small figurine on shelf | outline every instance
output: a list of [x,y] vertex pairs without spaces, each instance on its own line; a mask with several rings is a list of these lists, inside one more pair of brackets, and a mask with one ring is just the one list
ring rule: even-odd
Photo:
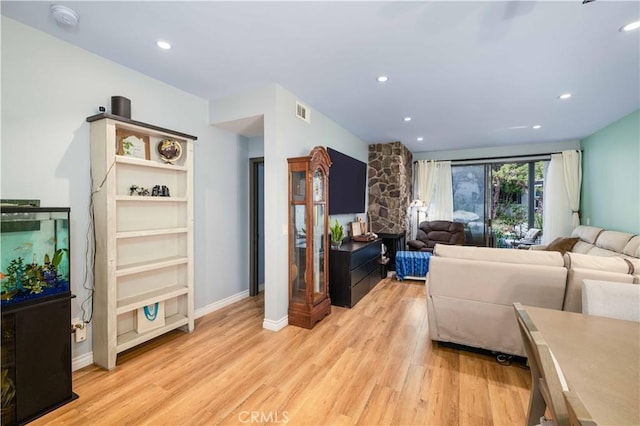
[[158,196],[169,197],[170,195],[168,187],[164,185],[160,186],[161,185],[155,185],[152,190],[152,196]]
[[131,185],[130,190],[130,196],[136,195],[143,196],[149,196],[150,194],[148,189],[143,187],[140,187],[136,185]]

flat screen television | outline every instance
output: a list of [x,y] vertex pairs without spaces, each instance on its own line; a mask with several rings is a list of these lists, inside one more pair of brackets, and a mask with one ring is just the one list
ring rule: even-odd
[[329,215],[342,214],[352,214],[365,212],[365,199],[367,183],[367,164],[330,148],[326,148],[332,163],[329,172]]

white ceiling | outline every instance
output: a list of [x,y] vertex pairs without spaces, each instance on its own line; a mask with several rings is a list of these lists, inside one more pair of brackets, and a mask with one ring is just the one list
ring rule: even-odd
[[[413,152],[470,148],[556,141],[583,138],[640,107],[640,31],[625,33],[617,31],[621,26],[640,18],[640,3],[599,0],[586,4],[578,0],[561,2],[480,1],[468,2],[227,2],[198,1],[160,2],[60,1],[80,13],[79,27],[72,29],[62,28],[49,14],[51,2],[1,1],[2,14],[208,100],[229,97],[276,82],[297,95],[302,101],[369,143],[401,141]],[[163,52],[154,45],[159,38],[172,42],[172,50]],[[381,73],[391,77],[384,85],[375,81]],[[564,102],[556,97],[570,91],[574,97]],[[541,124],[539,131],[524,126]],[[409,123],[402,121],[405,115],[414,118]]]

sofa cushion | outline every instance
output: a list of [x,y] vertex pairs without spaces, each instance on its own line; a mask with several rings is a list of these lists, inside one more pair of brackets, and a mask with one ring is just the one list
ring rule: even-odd
[[631,240],[634,235],[629,233],[614,231],[605,230],[599,234],[596,240],[595,245],[600,248],[613,251],[618,253],[622,253],[627,243]]
[[579,240],[579,237],[572,237],[566,238],[562,237],[558,237],[550,243],[547,247],[546,251],[556,251],[562,254],[572,250],[572,249]]
[[624,274],[629,274],[633,273],[633,268],[630,263],[620,257],[594,256],[588,254],[584,254],[567,252],[564,256],[565,266],[569,269],[577,268],[594,269],[599,271],[618,272]]
[[564,255],[565,261],[565,266],[569,269],[581,268],[595,270],[628,274],[633,274],[633,268],[631,263],[619,257],[593,256],[593,255],[568,252]]
[[593,244],[585,242],[581,240],[579,240],[573,247],[571,251],[575,253],[586,254],[595,247]]
[[561,255],[557,252],[553,252],[537,250],[520,250],[500,249],[483,247],[455,246],[436,244],[434,251],[435,256],[460,259],[506,263],[555,266],[564,266],[564,261]]
[[595,246],[594,245],[587,253],[587,254],[592,256],[607,257],[618,257],[622,256],[622,254],[618,252],[605,249]]
[[584,225],[580,225],[574,229],[571,235],[573,237],[577,237],[581,240],[587,243],[595,244],[596,240],[598,236],[603,230],[602,228],[591,226]]

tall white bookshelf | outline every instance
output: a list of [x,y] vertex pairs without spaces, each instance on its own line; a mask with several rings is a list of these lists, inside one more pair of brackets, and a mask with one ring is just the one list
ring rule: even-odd
[[[177,328],[190,332],[194,330],[193,261],[193,143],[197,137],[108,114],[101,114],[87,118],[91,125],[92,193],[96,247],[94,273],[95,287],[93,305],[93,362],[109,371],[116,366],[117,354]],[[177,142],[183,154],[171,164],[161,157],[157,149],[158,143],[167,139]],[[154,186],[169,188],[169,196],[158,196],[131,194],[132,185],[147,189],[151,193]],[[145,151],[143,143],[136,149],[123,152],[121,140],[129,134],[149,145]]]

